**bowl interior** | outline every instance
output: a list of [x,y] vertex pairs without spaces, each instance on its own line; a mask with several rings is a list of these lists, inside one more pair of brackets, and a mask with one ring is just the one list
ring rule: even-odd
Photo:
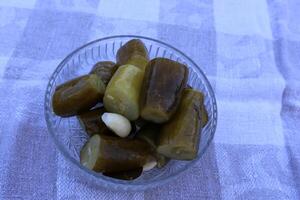
[[[217,110],[215,98],[209,82],[199,67],[190,59],[178,50],[162,42],[149,38],[138,36],[113,36],[94,41],[83,46],[73,52],[62,61],[52,75],[46,90],[45,103],[45,115],[48,128],[57,146],[64,156],[74,164],[81,168],[87,178],[92,176],[97,179],[97,183],[102,186],[117,189],[134,190],[145,189],[149,187],[154,187],[167,181],[174,177],[191,166],[202,156],[212,139],[216,128],[217,118]],[[197,158],[192,161],[178,161],[172,160],[167,166],[162,169],[155,169],[148,172],[144,172],[138,179],[131,181],[124,181],[110,178],[89,170],[80,165],[79,158],[80,150],[89,137],[81,127],[76,117],[64,118],[55,115],[52,109],[52,104],[51,99],[57,85],[65,82],[78,76],[89,73],[92,67],[96,62],[108,60],[115,61],[116,54],[118,49],[129,40],[134,38],[139,38],[144,42],[148,50],[150,58],[161,57],[168,58],[186,64],[189,68],[189,78],[188,83],[194,88],[203,92],[205,96],[204,104],[208,112],[209,119],[208,123],[202,131],[199,146],[199,150]]]

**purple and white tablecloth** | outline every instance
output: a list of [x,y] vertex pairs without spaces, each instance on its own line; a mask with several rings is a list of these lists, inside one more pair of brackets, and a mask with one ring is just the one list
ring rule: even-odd
[[[86,199],[139,199],[151,200],[162,199],[229,199],[300,199],[300,2],[296,0],[213,0],[45,0],[0,0],[0,199],[57,199],[61,200]],[[74,168],[57,150],[48,134],[43,111],[44,95],[47,81],[59,62],[71,51],[89,41],[107,36],[120,34],[134,34],[156,38],[172,45],[183,51],[202,67],[209,79],[216,94],[219,112],[218,126],[213,143],[200,161],[174,181],[161,187],[141,192],[111,192],[85,183],[78,178]]]

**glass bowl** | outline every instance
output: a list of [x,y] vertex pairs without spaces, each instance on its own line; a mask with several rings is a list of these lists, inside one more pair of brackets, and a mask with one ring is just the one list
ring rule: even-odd
[[[211,85],[199,66],[182,52],[167,44],[158,40],[140,36],[128,35],[120,35],[103,38],[93,41],[77,49],[68,55],[58,66],[50,78],[46,91],[45,100],[45,117],[47,124],[48,130],[60,152],[65,156],[65,158],[78,167],[86,179],[85,181],[93,180],[93,183],[106,188],[116,190],[142,190],[158,186],[167,182],[174,178],[197,162],[205,152],[212,140],[216,129],[217,119],[217,107],[215,97]],[[126,181],[114,179],[92,171],[84,167],[80,164],[79,157],[80,150],[89,137],[81,127],[76,117],[62,118],[54,114],[52,107],[52,96],[55,90],[56,86],[80,75],[86,74],[90,71],[92,66],[97,62],[107,60],[115,61],[116,53],[120,46],[133,38],[137,38],[143,41],[147,48],[151,59],[155,57],[164,57],[186,64],[189,69],[189,77],[188,84],[194,88],[203,92],[205,96],[205,106],[208,112],[209,119],[207,124],[202,131],[199,146],[199,150],[197,158],[191,161],[182,161],[172,160],[162,169],[155,169],[143,173],[138,179],[131,181]]]

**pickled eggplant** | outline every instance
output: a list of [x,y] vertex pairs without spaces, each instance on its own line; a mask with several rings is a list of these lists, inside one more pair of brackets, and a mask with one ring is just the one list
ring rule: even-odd
[[80,160],[81,164],[89,169],[93,170],[97,172],[103,172],[108,173],[121,172],[136,169],[143,166],[147,162],[151,156],[151,149],[149,145],[142,141],[138,139],[127,139],[115,137],[105,136],[100,136],[96,134],[89,139],[82,149],[80,155]]
[[201,121],[202,115],[201,111],[203,103],[202,93],[192,89],[185,89],[183,92],[183,96],[177,111],[171,120],[163,126],[160,134],[158,138],[158,147],[157,151],[161,154],[167,157],[179,160],[191,160],[196,158],[198,150],[199,140],[201,128]]
[[[118,50],[116,58],[117,60],[117,64],[122,65],[129,64],[128,60],[129,62],[131,59],[131,62],[135,59],[139,57],[140,61],[137,62],[139,63],[144,61],[141,61],[141,58],[147,61],[147,63],[149,59],[147,50],[144,44],[141,40],[137,39],[132,39],[125,44]],[[139,66],[140,65],[136,66],[139,67]]]
[[170,159],[161,154],[157,152],[157,139],[160,133],[160,131],[161,125],[155,124],[150,123],[141,128],[139,132],[137,134],[137,138],[138,138],[146,142],[151,146],[153,151],[153,155],[155,158],[157,163],[157,167],[160,168],[164,167],[169,161]]
[[108,61],[102,61],[97,63],[93,66],[93,67],[90,73],[91,74],[95,74],[99,76],[105,85],[107,85],[111,78],[115,72],[117,68],[116,64],[114,62]]
[[143,57],[139,55],[135,55],[131,57],[127,62],[127,64],[131,64],[143,70],[145,70],[147,65],[149,61],[149,60],[144,57]]
[[104,106],[106,110],[113,113],[117,113],[123,115],[131,121],[136,120],[139,116],[140,111],[139,104],[140,92],[143,79],[144,75],[144,71],[133,65],[124,65],[119,67],[115,73],[107,86],[104,97]]
[[143,171],[143,167],[139,167],[139,168],[126,171],[117,172],[111,173],[103,173],[103,175],[117,179],[126,180],[133,180],[137,178],[141,175]]
[[66,117],[75,115],[81,112],[87,111],[101,101],[105,90],[105,86],[101,79],[95,74],[85,75],[69,81],[57,87],[54,93],[52,101],[54,113],[62,117]]
[[114,135],[111,130],[108,129],[105,124],[101,119],[102,114],[106,112],[105,111],[104,107],[100,107],[102,108],[97,108],[83,113],[78,116],[80,123],[87,133],[91,136],[95,134],[106,135]]
[[[202,120],[201,118],[202,122],[201,120],[202,128],[206,126],[205,125],[208,123],[208,114],[204,104],[204,95],[201,91],[200,93],[202,97],[201,96],[202,100],[201,101],[203,102],[201,112],[202,110],[201,114],[202,112]],[[190,89],[192,89],[191,87]]]
[[186,87],[188,75],[188,68],[184,65],[174,61],[164,58],[155,58],[149,62],[146,68],[143,84],[141,91],[140,105],[141,107],[141,117],[147,120],[157,123],[163,123],[168,121],[172,116],[175,112],[178,106],[182,96],[182,90]]
[[202,107],[202,128],[205,127],[208,122],[208,113],[204,105]]

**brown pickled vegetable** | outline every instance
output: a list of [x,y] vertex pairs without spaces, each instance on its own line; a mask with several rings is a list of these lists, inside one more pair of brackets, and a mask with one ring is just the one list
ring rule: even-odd
[[188,68],[184,65],[174,61],[164,58],[155,58],[149,62],[146,68],[143,84],[141,91],[140,106],[141,104],[141,117],[147,120],[157,123],[163,123],[168,121],[175,112],[180,102],[182,94],[183,89],[186,87],[188,75]]
[[201,110],[203,103],[203,98],[201,93],[195,90],[191,89],[184,89],[183,96],[178,109],[174,116],[169,122],[164,125],[159,136],[158,141],[158,147],[157,151],[167,157],[179,160],[191,160],[196,158],[198,150],[199,141],[201,126],[201,119],[202,115]]
[[99,76],[105,85],[107,85],[113,75],[117,69],[117,67],[115,63],[110,61],[103,61],[96,63],[93,67],[90,73],[91,74],[95,74]]
[[97,108],[83,113],[78,116],[78,118],[80,122],[88,134],[91,136],[95,134],[106,135],[113,135],[115,134],[110,131],[112,130],[109,130],[101,119],[102,114],[105,112],[104,106],[100,108]]
[[[129,64],[133,64],[137,66],[138,67],[140,67],[139,63],[140,64],[144,62],[144,61],[148,62],[149,58],[148,57],[148,53],[146,48],[144,44],[141,40],[137,39],[132,39],[125,44],[118,50],[116,58],[117,60],[117,64],[121,66],[122,65]],[[131,63],[128,62],[130,61]]]
[[[203,102],[201,110],[202,116],[201,122],[202,126],[202,128],[205,127],[205,126],[208,122],[208,114],[204,104],[204,94],[201,92],[199,92],[201,95],[202,100],[201,101]],[[192,89],[192,87],[189,88]]]
[[208,122],[208,113],[204,105],[202,107],[202,127],[205,127]]
[[139,55],[135,55],[131,57],[127,62],[127,64],[130,64],[135,66],[143,70],[145,70],[146,67],[149,61],[149,60],[144,57],[143,57]]
[[96,75],[92,74],[90,75],[85,75],[69,81],[57,87],[54,93],[52,101],[53,107],[53,111],[58,115],[62,117],[66,117],[75,115],[81,112],[87,111],[101,101],[105,90],[105,86],[101,79]]
[[81,164],[88,168],[97,172],[104,172],[108,173],[121,172],[139,168],[143,166],[147,161],[151,155],[151,148],[144,142],[138,139],[127,139],[115,137],[93,135],[85,145],[81,151],[80,160],[81,160]]

